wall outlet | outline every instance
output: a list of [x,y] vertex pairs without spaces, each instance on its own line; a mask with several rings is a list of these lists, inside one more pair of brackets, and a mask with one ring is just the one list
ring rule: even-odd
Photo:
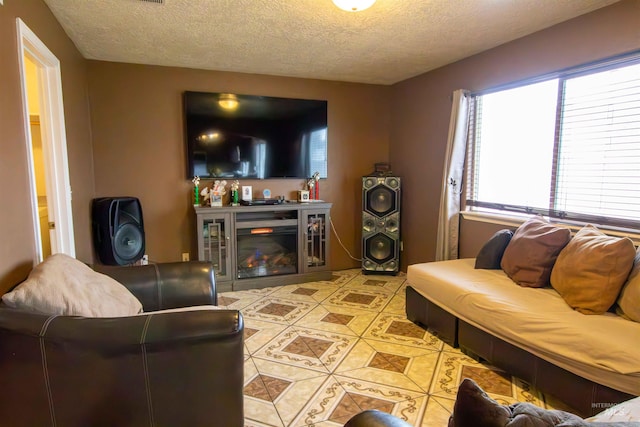
[[142,258],[141,261],[141,265],[148,265],[149,261],[149,257],[146,253]]
[[187,251],[186,253],[182,253],[182,261],[185,262],[190,261],[190,255]]

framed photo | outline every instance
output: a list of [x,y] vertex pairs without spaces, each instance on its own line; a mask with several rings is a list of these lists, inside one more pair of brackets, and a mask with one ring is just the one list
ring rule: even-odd
[[252,199],[252,186],[242,186],[242,195],[241,199],[245,201],[251,201]]
[[310,198],[310,194],[308,190],[299,190],[298,193],[298,201],[303,202],[309,202]]

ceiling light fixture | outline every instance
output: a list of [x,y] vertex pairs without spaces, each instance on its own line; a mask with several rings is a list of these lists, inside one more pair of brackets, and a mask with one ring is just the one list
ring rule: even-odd
[[350,12],[355,12],[362,11],[369,8],[374,4],[376,0],[332,0],[335,5],[341,9]]
[[239,102],[235,94],[221,94],[218,101],[219,106],[227,110],[235,110],[238,106]]

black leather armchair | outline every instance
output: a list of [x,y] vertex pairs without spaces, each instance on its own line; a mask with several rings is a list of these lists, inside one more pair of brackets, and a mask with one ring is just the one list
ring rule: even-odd
[[95,267],[99,271],[110,275],[128,288],[142,303],[146,313],[138,316],[115,318],[93,318],[41,315],[0,306],[0,426],[243,426],[243,318],[237,310],[200,310],[181,312],[153,313],[158,310],[198,305],[214,305],[216,301],[215,281],[211,266],[206,263],[192,262],[160,264],[136,267]]

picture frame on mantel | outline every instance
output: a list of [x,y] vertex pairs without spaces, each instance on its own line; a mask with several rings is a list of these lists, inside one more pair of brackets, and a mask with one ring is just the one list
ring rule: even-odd
[[252,186],[242,186],[242,195],[241,199],[244,201],[252,201]]

